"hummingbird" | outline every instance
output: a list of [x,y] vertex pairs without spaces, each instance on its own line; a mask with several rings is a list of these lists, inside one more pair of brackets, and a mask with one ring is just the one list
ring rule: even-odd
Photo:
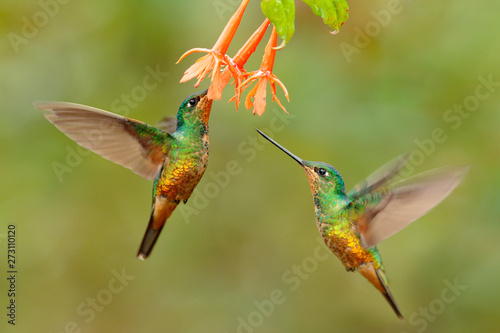
[[314,200],[316,223],[322,239],[325,244],[340,260],[348,271],[360,273],[381,292],[399,318],[405,320],[389,288],[389,283],[385,273],[380,254],[376,246],[379,242],[396,233],[426,213],[447,197],[460,182],[468,170],[470,166],[455,166],[436,169],[393,183],[392,182],[407,161],[409,154],[404,154],[387,163],[358,184],[350,191],[346,193],[344,181],[339,172],[332,166],[326,163],[302,160],[262,132],[255,129],[264,137],[296,161],[304,170],[308,179]]
[[209,137],[208,124],[212,103],[205,91],[191,95],[182,102],[176,117],[165,117],[158,128],[143,122],[84,105],[64,102],[34,102],[35,109],[47,111],[44,116],[62,132],[77,143],[111,161],[128,168],[135,173],[149,180],[154,180],[151,216],[137,255],[139,259],[144,260],[149,256],[167,220],[180,202],[186,203],[206,170],[209,154]]

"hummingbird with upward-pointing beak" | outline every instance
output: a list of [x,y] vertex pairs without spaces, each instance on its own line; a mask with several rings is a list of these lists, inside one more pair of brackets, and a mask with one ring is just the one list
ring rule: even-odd
[[44,116],[61,131],[77,143],[111,161],[130,169],[146,179],[154,180],[152,210],[150,220],[137,255],[139,259],[145,260],[150,254],[166,221],[180,202],[186,203],[206,170],[209,153],[209,142],[208,123],[213,100],[207,98],[207,90],[187,97],[181,105],[176,117],[167,117],[162,122],[162,129],[151,126],[142,122],[95,108],[73,103],[59,102],[34,102],[35,108],[47,112]]
[[389,184],[407,162],[408,154],[399,157],[389,162],[353,188],[350,192],[346,193],[343,179],[336,169],[330,165],[322,162],[314,162],[303,160],[286,149],[257,129],[260,134],[296,161],[304,169],[311,188],[315,206],[316,223],[324,243],[342,262],[348,271],[358,271],[382,293],[400,319],[404,319],[391,293],[379,252],[376,246],[382,240],[396,233],[418,218],[422,216],[448,196],[460,182],[469,168],[468,166],[455,166],[432,170],[393,184]]

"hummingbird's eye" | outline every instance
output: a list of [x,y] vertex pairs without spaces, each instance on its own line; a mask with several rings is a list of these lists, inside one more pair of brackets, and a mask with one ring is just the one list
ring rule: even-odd
[[193,107],[196,106],[200,99],[198,98],[200,97],[195,97],[197,98],[192,98],[188,101],[188,105],[189,107]]
[[320,176],[324,176],[328,174],[327,173],[326,169],[322,168],[318,168],[316,171]]

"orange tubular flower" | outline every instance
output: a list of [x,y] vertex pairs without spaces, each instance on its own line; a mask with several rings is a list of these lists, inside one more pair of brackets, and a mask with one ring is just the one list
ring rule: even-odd
[[[190,50],[183,54],[177,62],[178,63],[185,57],[195,52],[206,52],[208,54],[200,58],[190,67],[186,71],[180,81],[181,83],[186,82],[197,76],[198,81],[196,82],[195,87],[198,87],[200,83],[211,70],[212,72],[212,82],[217,88],[220,84],[221,68],[222,65],[227,65],[230,71],[233,72],[233,75],[238,76],[230,59],[226,54],[228,48],[235,34],[241,20],[243,14],[248,4],[249,0],[243,0],[238,9],[233,15],[225,27],[212,49],[196,48]],[[220,99],[222,90],[212,89],[212,93],[207,96],[211,99]]]
[[[218,86],[213,83],[210,87],[208,93],[209,95],[220,96],[224,88],[229,82],[232,76],[234,76],[236,95],[229,101],[236,100],[236,109],[239,103],[241,92],[240,88],[241,78],[245,72],[243,67],[262,39],[270,23],[270,21],[267,17],[264,22],[260,26],[240,49],[232,60],[234,71],[232,71],[230,67],[226,67],[221,76]],[[235,72],[238,75],[234,75]]]
[[[289,95],[287,90],[283,83],[272,73],[275,58],[277,42],[277,33],[276,28],[274,25],[270,39],[266,47],[260,70],[245,74],[245,76],[249,76],[242,84],[242,89],[246,89],[254,80],[259,80],[255,86],[248,94],[246,98],[245,105],[249,111],[253,106],[254,108],[253,114],[257,113],[260,117],[264,113],[266,105],[266,96],[267,82],[270,83],[273,98],[284,111],[288,113],[276,96],[276,82],[283,90],[286,98],[289,102]],[[255,101],[251,101],[253,97]]]

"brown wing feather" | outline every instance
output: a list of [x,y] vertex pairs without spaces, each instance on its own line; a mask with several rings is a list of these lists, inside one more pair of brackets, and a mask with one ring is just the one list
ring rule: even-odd
[[348,193],[348,196],[355,199],[373,191],[379,188],[384,186],[396,176],[401,169],[407,162],[410,153],[406,153],[399,156],[388,162],[368,176],[366,179],[355,185],[353,189]]
[[378,205],[366,208],[363,214],[358,220],[357,226],[359,231],[362,243],[365,248],[369,248],[374,246],[384,239],[398,232],[417,219],[425,214],[449,195],[458,185],[465,175],[470,166],[455,166],[428,171],[400,182],[391,187]]
[[173,116],[167,116],[163,118],[156,124],[157,128],[171,134],[175,132],[177,127],[177,118]]
[[78,104],[63,102],[34,102],[35,108],[44,111],[50,111],[45,114],[46,118],[65,134],[80,145],[100,155],[105,158],[129,169],[147,179],[155,179],[158,174],[167,155],[166,150],[161,142],[166,143],[171,135],[144,123],[95,108]]

